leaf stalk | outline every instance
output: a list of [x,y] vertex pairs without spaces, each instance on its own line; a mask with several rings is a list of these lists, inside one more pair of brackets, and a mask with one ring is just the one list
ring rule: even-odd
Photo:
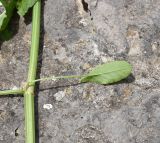
[[18,94],[23,95],[24,94],[24,90],[22,89],[18,89],[16,90],[8,90],[0,91],[0,96],[11,95],[17,95]]

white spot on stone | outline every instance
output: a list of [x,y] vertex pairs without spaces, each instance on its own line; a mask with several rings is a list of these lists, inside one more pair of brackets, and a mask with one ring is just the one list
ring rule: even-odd
[[98,45],[95,43],[93,43],[93,48],[94,52],[93,50],[95,56],[99,56],[100,54],[100,50],[99,52]]
[[140,38],[138,30],[134,28],[129,28],[127,34],[127,39],[130,49],[128,54],[131,56],[140,55],[142,54],[141,47],[143,46],[142,42],[143,43]]
[[128,54],[131,56],[138,55],[142,54],[141,53],[141,45],[140,41],[136,40],[138,41],[134,40],[130,43],[130,49]]
[[61,101],[65,95],[65,92],[64,91],[60,91],[55,94],[54,95],[54,96],[57,101]]
[[57,80],[55,76],[52,76],[52,81],[56,81]]
[[101,59],[103,63],[109,62],[115,60],[113,58],[105,56],[101,56]]
[[43,108],[49,110],[53,108],[52,104],[45,104],[44,103]]
[[13,90],[15,90],[20,89],[16,86],[13,86],[12,89]]
[[87,20],[83,18],[83,19],[80,20],[79,23],[80,24],[84,26],[84,27],[88,25]]
[[158,42],[153,42],[152,44],[151,42],[152,48],[153,49],[151,50],[156,51],[158,47]]

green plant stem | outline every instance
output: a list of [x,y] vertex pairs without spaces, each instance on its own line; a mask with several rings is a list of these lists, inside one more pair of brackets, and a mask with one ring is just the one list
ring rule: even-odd
[[[32,42],[30,52],[30,59],[28,75],[28,79],[27,83],[31,83],[30,82],[35,80],[36,76],[37,67],[38,57],[39,45],[40,27],[40,14],[41,4],[40,0],[38,0],[34,6],[33,7],[32,27]],[[33,85],[28,87],[24,94],[24,102],[25,120],[25,143],[35,143],[35,128],[34,105],[34,89],[35,85],[33,83]]]
[[41,81],[55,80],[60,79],[64,79],[77,78],[81,78],[85,76],[86,75],[72,75],[68,76],[62,76],[54,77],[54,76],[42,78],[41,79],[37,79],[31,82],[33,83]]
[[20,89],[16,89],[18,90],[8,90],[0,91],[0,96],[9,95],[17,95],[18,94],[23,95],[24,94],[24,90]]

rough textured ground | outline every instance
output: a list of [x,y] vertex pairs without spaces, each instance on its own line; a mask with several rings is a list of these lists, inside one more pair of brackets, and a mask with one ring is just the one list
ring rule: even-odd
[[[78,1],[70,0],[46,0],[44,8],[44,22],[42,34],[42,38],[43,54],[41,53],[42,66],[40,76],[59,75],[81,74],[86,72],[97,64],[113,60],[124,59],[130,62],[133,66],[133,75],[126,80],[119,84],[106,86],[94,84],[76,84],[79,82],[75,80],[49,82],[41,83],[39,88],[38,99],[36,99],[36,106],[38,106],[39,128],[39,143],[160,143],[160,47],[160,0],[86,0],[91,13],[86,13],[78,3]],[[30,44],[31,24],[21,21],[13,22],[13,26],[19,24],[19,29],[12,39],[2,43],[0,53],[0,89],[7,89],[19,87],[23,81],[27,79],[27,69]],[[24,128],[23,97],[0,97],[0,143],[24,143]],[[46,104],[51,104],[50,109],[46,109]]]

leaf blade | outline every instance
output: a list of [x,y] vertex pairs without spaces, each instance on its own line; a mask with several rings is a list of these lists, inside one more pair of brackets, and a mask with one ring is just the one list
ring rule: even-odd
[[16,0],[7,1],[3,0],[0,0],[1,7],[2,6],[3,6],[5,10],[4,11],[1,15],[0,13],[0,31],[6,30],[4,29],[6,28],[11,17],[13,13],[13,11],[16,5]]
[[22,16],[24,16],[27,12],[29,9],[30,8],[39,0],[19,0],[17,3],[18,14]]
[[80,79],[80,82],[91,82],[101,84],[109,84],[120,81],[121,80],[127,77],[131,72],[132,68],[130,64],[128,62],[124,61],[114,61],[112,62],[100,65],[97,66],[84,77]]

